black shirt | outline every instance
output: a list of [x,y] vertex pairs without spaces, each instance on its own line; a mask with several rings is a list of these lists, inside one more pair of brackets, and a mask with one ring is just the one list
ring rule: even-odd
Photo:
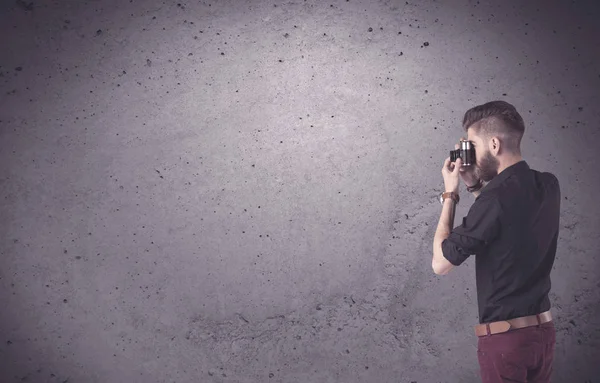
[[476,282],[480,324],[537,314],[550,309],[549,293],[551,286],[550,275],[556,254],[559,231],[560,200],[561,196],[558,179],[552,173],[533,170],[522,160],[504,170],[490,181],[481,191],[460,226],[456,227],[442,243],[443,256],[455,266],[459,266],[472,254],[476,255]]

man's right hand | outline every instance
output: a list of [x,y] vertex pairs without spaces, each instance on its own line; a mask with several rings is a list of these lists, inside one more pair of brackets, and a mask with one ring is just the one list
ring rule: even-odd
[[[464,182],[467,187],[473,186],[479,182],[479,180],[475,174],[475,164],[471,164],[470,166],[463,166],[459,169],[459,173]],[[455,149],[459,149],[460,145],[459,144],[455,144]],[[463,137],[461,137],[461,140],[467,140]]]

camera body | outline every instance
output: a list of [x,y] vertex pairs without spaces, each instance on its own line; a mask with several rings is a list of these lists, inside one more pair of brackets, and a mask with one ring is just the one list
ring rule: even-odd
[[466,140],[461,140],[459,145],[460,145],[459,149],[454,150],[450,151],[450,162],[455,162],[460,157],[462,161],[462,166],[469,166],[475,164],[476,159],[475,154],[475,150],[470,141]]

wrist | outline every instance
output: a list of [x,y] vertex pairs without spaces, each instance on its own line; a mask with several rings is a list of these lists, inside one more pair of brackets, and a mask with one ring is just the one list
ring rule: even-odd
[[479,191],[483,186],[483,180],[479,179],[476,184],[471,186],[467,186],[467,191],[472,193],[473,192]]
[[443,205],[446,200],[450,200],[453,201],[458,204],[460,200],[460,196],[459,195],[458,190],[454,189],[455,190],[450,189],[452,190],[441,193],[439,199],[440,199],[440,203]]

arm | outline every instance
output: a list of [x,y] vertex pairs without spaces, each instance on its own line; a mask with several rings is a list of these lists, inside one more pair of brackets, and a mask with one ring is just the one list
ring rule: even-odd
[[[440,275],[446,275],[455,265],[453,264],[444,256],[442,248],[442,243],[449,237],[454,225],[455,202],[451,199],[445,199],[441,215],[433,242],[433,250],[432,267],[435,274]],[[473,240],[463,243],[463,245],[467,251],[473,251],[478,244]],[[472,193],[476,198],[480,195],[481,190]],[[464,234],[464,231],[458,231],[460,232]]]
[[435,274],[444,275],[448,273],[454,266],[448,260],[444,258],[442,251],[442,242],[450,235],[454,223],[455,209],[456,202],[451,198],[447,198],[444,202],[440,219],[437,228],[433,244],[433,250],[432,267]]

